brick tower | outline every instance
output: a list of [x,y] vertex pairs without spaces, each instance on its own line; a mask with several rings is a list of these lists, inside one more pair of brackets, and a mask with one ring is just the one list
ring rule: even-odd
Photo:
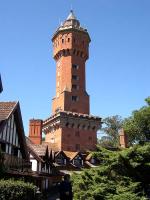
[[95,150],[97,140],[96,133],[101,123],[101,118],[92,116],[88,113],[90,112],[89,105],[89,96],[86,91],[85,74],[85,63],[89,56],[89,48],[90,38],[87,30],[81,27],[79,22],[74,15],[73,11],[71,11],[68,17],[65,21],[57,30],[54,34],[52,38],[53,46],[53,56],[56,62],[56,95],[52,101],[52,116],[43,122],[43,131],[46,135],[46,141],[55,145],[56,150],[78,151]]

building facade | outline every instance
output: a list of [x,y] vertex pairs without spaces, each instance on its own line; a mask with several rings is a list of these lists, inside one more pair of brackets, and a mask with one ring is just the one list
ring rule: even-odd
[[31,164],[29,160],[29,157],[26,144],[23,126],[20,108],[19,102],[0,102],[0,148],[3,153],[4,157],[4,165],[7,170],[6,172],[12,174],[12,172],[18,174],[22,175],[26,172],[31,172]]

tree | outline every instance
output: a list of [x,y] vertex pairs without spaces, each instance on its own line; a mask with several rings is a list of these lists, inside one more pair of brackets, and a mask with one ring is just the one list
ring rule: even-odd
[[127,118],[124,122],[123,127],[125,131],[128,135],[129,140],[130,144],[136,143],[142,141],[149,141],[150,139],[150,97],[149,97],[145,99],[145,100],[147,104],[148,105],[144,106],[138,110],[132,112],[132,113],[131,117]]
[[84,170],[81,174],[74,174],[72,178],[73,178],[73,183],[74,199],[77,200],[110,200],[147,200],[147,196],[149,196],[150,182],[150,145],[149,143],[142,146],[140,145],[136,145],[133,147],[119,151],[114,152],[103,148],[99,148],[98,152],[94,152],[93,156],[101,160],[101,164],[99,167],[88,170]]
[[111,146],[114,147],[118,146],[119,135],[118,132],[121,127],[122,127],[123,121],[121,117],[117,115],[109,117],[108,117],[103,120],[103,125],[102,129],[103,133],[107,136],[102,137],[99,141],[99,142],[102,146],[106,147],[107,145],[111,147]]

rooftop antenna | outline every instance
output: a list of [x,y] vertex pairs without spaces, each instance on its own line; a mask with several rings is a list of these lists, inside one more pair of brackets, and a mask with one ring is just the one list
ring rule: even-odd
[[61,21],[59,17],[59,25],[61,25]]
[[73,12],[73,7],[71,3],[70,7],[70,11]]

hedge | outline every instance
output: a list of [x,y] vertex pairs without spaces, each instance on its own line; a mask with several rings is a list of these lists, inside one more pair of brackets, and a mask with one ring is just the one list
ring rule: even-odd
[[11,180],[13,179],[7,180],[2,180],[4,179],[0,180],[0,199],[3,200],[30,200],[35,199],[35,196],[36,186],[30,183],[26,183],[22,181],[16,180]]

